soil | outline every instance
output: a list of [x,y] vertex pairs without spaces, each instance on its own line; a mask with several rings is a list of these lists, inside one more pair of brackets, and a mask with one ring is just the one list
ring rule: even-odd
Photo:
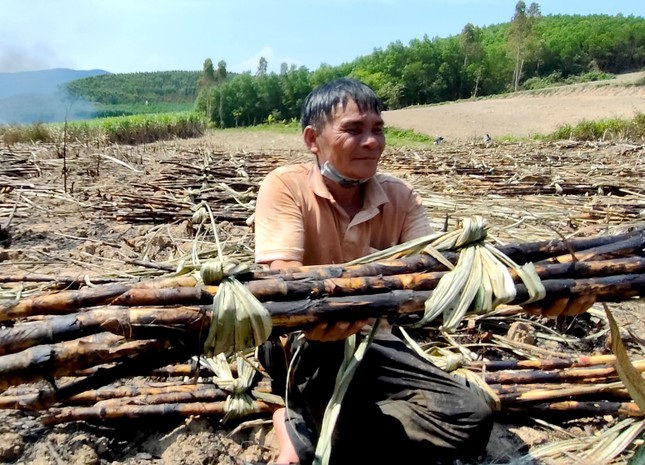
[[552,133],[562,125],[609,118],[632,118],[638,113],[645,113],[645,86],[633,87],[629,85],[645,78],[644,71],[622,75],[613,80],[551,88],[542,90],[509,94],[504,98],[481,99],[429,106],[413,107],[384,113],[384,119],[387,125],[412,129],[434,137],[443,137],[444,141],[459,142],[480,141],[487,134],[494,138],[498,138],[510,136],[520,138]]
[[[135,265],[137,260],[164,264],[173,268],[192,251],[195,233],[191,221],[194,192],[202,186],[203,159],[211,157],[210,188],[224,200],[213,202],[228,253],[249,260],[252,253],[252,229],[246,222],[252,213],[252,198],[262,177],[276,165],[309,159],[299,136],[262,131],[220,131],[192,140],[180,140],[140,146],[44,145],[0,146],[0,276],[13,276],[24,273],[54,276],[86,276],[88,283],[106,276],[145,276],[159,271]],[[444,137],[445,144],[423,151],[388,150],[382,167],[410,181],[421,192],[431,220],[438,228],[455,226],[468,215],[481,214],[493,225],[492,232],[503,242],[582,235],[628,228],[643,223],[644,168],[645,152],[643,141],[581,144],[569,141],[558,143],[498,143],[495,138],[549,132],[559,124],[645,112],[645,87],[596,85],[565,87],[554,91],[385,112],[386,123]],[[237,431],[213,418],[200,416],[95,422],[72,422],[53,427],[43,426],[40,413],[0,410],[0,463],[33,464],[169,465],[266,463],[276,456],[275,441],[267,416]],[[553,424],[515,418],[498,421],[484,463],[516,463],[530,448],[558,440],[596,435],[618,420],[606,416]],[[611,306],[634,356],[644,356],[645,316],[641,299]],[[542,322],[574,339],[593,327],[591,318],[566,326],[550,321]],[[27,295],[38,290],[34,284],[0,283],[0,299],[14,299],[18,290]],[[572,348],[579,353],[607,353],[607,337]],[[536,342],[530,328],[514,324],[510,336],[526,344]],[[573,350],[538,338],[544,348]],[[218,176],[237,192],[231,193],[212,179]],[[514,197],[511,188],[532,189]],[[486,144],[480,139],[486,132],[494,138]],[[626,463],[626,454],[613,463]],[[201,250],[216,250],[207,244]],[[643,76],[629,75],[628,81]]]

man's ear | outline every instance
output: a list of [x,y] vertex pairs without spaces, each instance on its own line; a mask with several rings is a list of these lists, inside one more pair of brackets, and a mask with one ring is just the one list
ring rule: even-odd
[[303,134],[303,138],[305,143],[310,151],[318,156],[318,150],[319,150],[317,142],[317,135],[315,129],[310,125],[305,127]]

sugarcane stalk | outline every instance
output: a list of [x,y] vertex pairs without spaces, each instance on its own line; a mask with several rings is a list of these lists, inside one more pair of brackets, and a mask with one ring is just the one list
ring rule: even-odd
[[[192,277],[153,280],[130,285],[122,284],[57,293],[27,299],[0,307],[0,320],[38,315],[70,313],[80,308],[109,304],[130,306],[161,305],[189,305],[210,303],[217,290],[217,286],[197,286],[197,279]],[[346,278],[330,278],[318,280],[306,279],[294,280],[297,275],[285,276],[247,281],[245,285],[260,301],[279,300],[315,299],[324,296],[338,296],[385,292],[402,289],[421,290],[433,290],[446,271],[430,272]],[[536,267],[536,271],[542,280],[587,278],[617,275],[636,274],[645,270],[645,257],[631,257],[595,262],[575,262],[560,264],[543,264]]]
[[165,278],[140,282],[135,284],[127,284],[117,283],[94,287],[89,287],[74,291],[67,291],[50,293],[0,305],[0,321],[4,321],[36,315],[67,314],[79,308],[84,308],[101,305],[108,305],[116,298],[132,288],[137,287],[149,289],[179,287],[193,287],[198,283],[194,276],[183,276],[176,278]]
[[[198,402],[149,405],[121,405],[101,407],[74,407],[52,408],[40,419],[44,425],[53,425],[75,421],[101,421],[128,418],[145,418],[159,416],[190,416],[194,415],[207,416],[223,416],[226,412],[226,402]],[[265,415],[273,412],[281,405],[255,400],[256,414]]]
[[143,376],[157,368],[179,361],[184,361],[192,355],[192,351],[182,346],[164,347],[161,352],[153,351],[141,351],[134,354],[125,359],[119,360],[114,364],[109,366],[95,366],[93,372],[84,378],[69,381],[52,390],[42,390],[32,396],[22,400],[20,404],[21,408],[27,410],[42,410],[57,403],[62,402],[74,395],[109,384],[119,379],[134,376]]
[[633,254],[637,254],[641,253],[645,244],[645,237],[642,235],[637,235],[633,237],[584,250],[578,251],[573,254],[570,253],[547,259],[547,261],[562,263],[567,263],[573,261],[605,260]]
[[12,303],[7,303],[0,305],[0,321],[5,321],[35,315],[62,314],[69,313],[71,308],[79,308],[106,304],[111,300],[127,291],[131,287],[124,284],[107,284],[109,285],[90,288],[85,288],[78,291],[68,291],[48,294],[25,299]]
[[[19,324],[0,332],[1,353],[6,353],[29,346],[75,338],[92,331],[107,330],[126,337],[138,339],[168,337],[198,343],[206,333],[210,323],[210,314],[208,306],[149,307],[110,307],[85,312],[87,318],[77,315],[56,317],[37,322],[31,322],[26,330]],[[401,317],[417,318],[424,309],[425,301],[431,296],[431,291],[395,290],[378,294],[357,295],[341,297],[323,297],[315,299],[264,302],[265,306],[271,315],[274,334],[306,328],[318,323],[340,320],[354,320],[377,317],[398,318],[401,323]],[[645,274],[629,274],[576,280],[572,279],[544,280],[543,284],[549,297],[563,296],[596,295],[598,301],[625,300],[630,297],[639,296],[645,294]],[[524,284],[516,284],[517,297],[510,303],[520,304],[529,297]],[[58,322],[57,318],[63,318],[62,323]]]
[[[149,372],[149,376],[166,378],[173,377],[192,377],[197,376],[200,372],[201,367],[199,367],[191,363],[178,363],[173,365],[168,365],[154,369]],[[69,374],[69,376],[80,377],[92,375],[98,371],[96,370],[108,368],[109,364],[98,367],[92,367],[81,370],[77,370]]]
[[27,282],[52,283],[52,284],[64,286],[77,285],[82,285],[86,284],[88,279],[94,284],[107,284],[116,282],[131,281],[131,279],[114,277],[112,278],[106,277],[81,275],[77,276],[56,276],[40,274],[26,273],[18,273],[20,274],[8,275],[0,275],[0,282],[10,283]]
[[593,389],[597,389],[602,392],[606,392],[616,397],[626,398],[630,398],[629,394],[621,381],[617,381],[609,383],[604,380],[600,380],[597,384],[577,382],[565,383],[542,383],[520,384],[493,384],[489,385],[490,389],[497,394],[500,399],[505,398],[508,402],[512,402],[514,398],[535,392],[548,391],[558,392],[568,390],[580,389],[580,391],[576,391],[572,396],[583,394],[593,394]]
[[[330,278],[322,280],[284,280],[279,278],[250,281],[244,284],[259,301],[296,300],[305,298],[316,299],[325,296],[342,296],[381,293],[397,290],[433,290],[446,271],[424,273],[413,273],[385,276],[371,276],[348,278]],[[536,272],[541,279],[560,279],[568,277],[574,279],[629,274],[634,274],[645,271],[645,257],[631,257],[597,262],[576,262],[536,266]],[[145,289],[132,289],[115,299],[111,304],[118,305],[153,305],[163,303],[169,305],[207,304],[211,301],[217,290],[217,286],[200,286],[193,288]]]
[[592,249],[616,242],[618,242],[645,234],[645,227],[641,227],[625,233],[614,235],[601,235],[565,240],[559,239],[502,245],[497,248],[516,262],[520,264],[532,262],[537,263],[550,257],[566,255],[584,250]]
[[[0,355],[12,354],[36,346],[61,342],[79,338],[86,335],[109,331],[120,336],[139,339],[180,338],[187,334],[197,335],[208,327],[210,320],[205,314],[208,310],[197,307],[164,307],[160,308],[148,307],[103,307],[76,314],[58,316],[39,321],[25,323],[0,329]],[[196,342],[194,346],[195,350],[199,347]],[[4,358],[0,356],[0,363]]]
[[473,361],[468,363],[467,367],[473,369],[481,369],[489,372],[493,371],[534,368],[544,370],[550,370],[574,367],[584,367],[598,365],[614,364],[616,360],[615,354],[607,355],[584,356],[569,358],[562,358],[535,360],[502,360],[480,361]]
[[532,415],[540,414],[545,415],[563,415],[579,417],[610,415],[618,416],[641,417],[645,415],[634,402],[589,401],[564,401],[560,402],[535,404],[514,404],[507,407],[504,412],[530,413]]
[[621,396],[629,399],[629,395],[621,381],[612,383],[587,385],[569,387],[541,389],[518,393],[497,394],[503,406],[504,405],[528,402],[540,402],[586,395],[609,393],[613,395],[622,394]]
[[[573,380],[595,380],[611,378],[618,376],[615,366],[603,366],[595,367],[570,368],[566,368],[559,371],[552,371],[532,370],[487,372],[482,375],[487,384],[522,384],[535,383],[558,382],[565,382]],[[632,362],[636,369],[641,373],[645,372],[645,360],[640,360]]]
[[[151,405],[180,403],[203,402],[210,402],[226,400],[228,393],[218,388],[213,384],[208,385],[202,384],[200,385],[193,385],[191,389],[176,390],[164,392],[160,391],[156,392],[144,393],[134,396],[117,396],[107,397],[97,401],[95,407],[103,408],[112,406],[127,405]],[[71,399],[65,404],[68,404],[73,400]]]
[[162,341],[154,340],[142,340],[128,341],[119,336],[108,333],[99,338],[91,339],[84,338],[52,345],[39,345],[14,354],[5,355],[0,358],[0,392],[5,391],[9,386],[31,382],[44,378],[52,382],[55,377],[63,376],[75,370],[115,360],[146,351],[162,352],[164,345]]
[[[323,279],[341,277],[353,277],[387,275],[445,270],[445,266],[429,255],[420,254],[398,259],[380,261],[359,265],[335,265],[307,266],[278,270],[266,270],[254,273],[254,280],[278,275],[288,279]],[[566,241],[558,239],[542,241],[504,245],[495,248],[519,264],[532,262],[536,263],[551,257],[623,241],[633,239],[637,242],[645,243],[645,228],[639,228],[630,232],[612,236],[597,236]],[[455,264],[459,254],[448,251],[442,253],[448,261]]]
[[[572,279],[568,278],[548,280],[542,281],[547,293],[546,299],[557,297],[576,297],[586,295],[595,295],[597,302],[619,302],[627,300],[634,297],[641,297],[645,295],[645,274],[627,274],[595,278],[579,279]],[[529,296],[525,286],[522,284],[516,284],[517,295],[513,302],[517,304],[524,302]]]
[[[205,396],[209,396],[213,399],[224,398],[229,394],[210,382],[195,383],[191,382],[184,382],[176,383],[166,382],[153,384],[122,386],[111,388],[104,387],[99,389],[86,391],[72,396],[65,401],[65,405],[81,405],[127,398],[134,400],[125,402],[143,404],[150,403],[171,403],[207,400]],[[185,394],[192,397],[187,397],[183,400],[163,400],[174,394]],[[264,387],[263,392],[270,392]]]

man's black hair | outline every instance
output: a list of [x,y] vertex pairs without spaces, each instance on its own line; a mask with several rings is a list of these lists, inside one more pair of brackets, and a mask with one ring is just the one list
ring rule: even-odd
[[324,120],[330,118],[334,110],[339,103],[345,107],[350,99],[354,100],[361,112],[370,111],[380,114],[382,110],[382,102],[370,87],[358,80],[350,78],[342,77],[328,82],[314,89],[306,98],[303,104],[300,121],[301,128],[304,130],[309,124],[318,129],[323,124]]

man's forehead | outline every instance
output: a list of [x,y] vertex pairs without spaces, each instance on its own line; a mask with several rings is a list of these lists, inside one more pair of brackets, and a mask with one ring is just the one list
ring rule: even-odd
[[357,117],[363,117],[371,114],[378,115],[377,113],[368,108],[360,109],[358,105],[355,100],[350,97],[348,97],[346,101],[337,103],[332,110],[330,115],[330,119],[337,119],[342,118],[351,114],[355,115]]

